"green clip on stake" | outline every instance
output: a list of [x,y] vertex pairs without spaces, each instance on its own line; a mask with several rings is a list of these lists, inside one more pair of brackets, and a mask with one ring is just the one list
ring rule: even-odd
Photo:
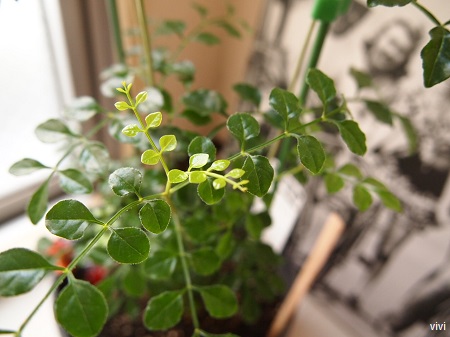
[[[350,6],[351,0],[315,0],[312,12],[312,18],[316,21],[320,21],[319,31],[316,36],[315,43],[311,52],[310,60],[307,69],[315,68],[317,64],[323,45],[326,36],[331,22],[347,12]],[[307,98],[309,86],[308,86],[305,80],[299,96],[301,104],[305,104]]]

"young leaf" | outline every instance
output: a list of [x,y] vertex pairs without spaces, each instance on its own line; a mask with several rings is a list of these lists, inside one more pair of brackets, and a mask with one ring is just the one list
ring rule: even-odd
[[353,191],[353,201],[354,203],[360,211],[364,211],[368,209],[371,206],[372,202],[372,197],[368,190],[363,186],[359,184],[354,186]]
[[142,179],[142,173],[136,169],[129,167],[120,168],[113,172],[109,177],[108,182],[110,187],[115,194],[119,196],[124,196],[128,194],[133,193],[139,196],[139,192]]
[[315,68],[311,68],[308,72],[306,80],[311,89],[316,92],[324,106],[325,106],[332,100],[336,97],[336,91],[334,81],[322,72]]
[[65,169],[67,170],[58,171],[60,178],[60,186],[66,193],[71,194],[85,194],[90,193],[94,190],[92,184],[88,178],[81,172],[75,169]]
[[280,88],[276,88],[271,91],[269,98],[269,103],[273,110],[277,112],[278,115],[283,119],[284,123],[286,129],[288,125],[288,120],[295,117],[299,115],[300,111],[300,107],[298,98],[292,93]]
[[211,140],[210,138],[202,136],[197,136],[191,141],[188,147],[188,152],[189,156],[192,156],[197,153],[205,153],[209,155],[208,160],[210,162],[215,160],[216,156],[216,148],[214,144]]
[[49,193],[48,191],[49,181],[47,180],[38,188],[32,196],[28,204],[27,208],[27,212],[28,216],[33,224],[37,224],[41,218],[45,215],[47,208]]
[[375,116],[375,118],[382,122],[387,124],[392,125],[393,121],[392,116],[392,112],[387,105],[377,101],[367,100],[363,101],[365,102],[366,106],[371,113]]
[[312,136],[307,135],[305,136],[297,136],[297,150],[300,161],[310,172],[314,174],[318,174],[322,169],[325,162],[326,157],[325,152],[321,143],[317,139]]
[[239,83],[235,85],[234,84],[233,88],[235,92],[237,92],[241,100],[250,102],[256,106],[258,108],[259,108],[261,101],[261,94],[260,90],[256,87],[246,83]]
[[146,327],[150,330],[166,330],[176,325],[181,319],[184,310],[183,301],[183,291],[166,291],[150,299],[145,310],[143,320]]
[[421,54],[423,63],[424,75],[423,73],[425,87],[429,88],[445,80],[450,77],[450,31],[441,26],[439,26],[432,29],[430,32],[431,39],[426,46],[422,49]]
[[204,182],[207,178],[206,174],[204,172],[198,171],[194,171],[190,173],[189,178],[189,182],[195,184],[199,184]]
[[135,124],[131,124],[124,127],[121,132],[128,137],[134,137],[139,133],[144,131],[137,125]]
[[168,174],[168,178],[169,182],[174,183],[180,183],[186,180],[189,176],[186,172],[176,169],[171,169]]
[[33,289],[42,279],[48,270],[54,270],[59,268],[52,265],[39,254],[30,250],[23,248],[14,248],[0,253],[0,296],[14,296],[25,293]]
[[65,139],[68,137],[77,137],[62,121],[58,119],[51,119],[41,124],[36,128],[35,132],[38,139],[45,143],[52,143],[60,141]]
[[195,251],[191,255],[191,260],[194,271],[200,275],[210,275],[219,269],[221,264],[221,261],[219,257],[213,249],[205,247]]
[[145,119],[147,129],[152,128],[156,128],[161,124],[162,120],[162,113],[160,112],[155,112],[146,116]]
[[87,208],[87,207],[77,200],[62,200],[53,206],[47,213],[45,223],[47,228],[52,234],[71,240],[75,240],[82,237],[89,223],[103,224],[98,220],[97,220]]
[[156,165],[159,161],[161,157],[161,154],[154,150],[150,149],[145,151],[144,151],[141,156],[141,161],[143,164],[150,165]]
[[200,293],[205,305],[206,309],[211,316],[215,318],[225,318],[230,317],[236,313],[238,309],[238,306],[235,294],[229,287],[222,285],[211,285],[213,286],[198,287],[196,288]]
[[208,170],[215,171],[223,171],[227,169],[230,164],[230,161],[228,160],[218,160],[213,162]]
[[160,147],[160,151],[163,152],[167,152],[172,151],[176,148],[177,144],[177,141],[175,136],[173,135],[165,135],[161,137],[159,141]]
[[208,163],[209,155],[205,153],[196,153],[189,158],[189,167],[190,169],[195,168],[201,168],[207,164]]
[[144,228],[151,232],[155,234],[160,234],[166,229],[169,224],[171,217],[171,209],[168,203],[163,200],[159,199],[156,199],[149,201],[140,209],[139,214],[140,221]]
[[274,175],[274,171],[267,158],[259,155],[254,156],[248,156],[244,162],[242,169],[246,172],[241,178],[241,180],[247,180],[249,181],[246,187],[248,188],[248,192],[256,196],[261,197],[265,195],[268,191],[271,185]]
[[107,249],[110,256],[116,261],[120,263],[131,264],[137,264],[147,260],[150,249],[150,243],[148,237],[141,229],[134,227],[127,227],[125,228],[119,228],[114,230],[109,240],[108,239]]
[[358,155],[364,155],[367,150],[366,143],[366,138],[364,133],[360,129],[357,123],[351,120],[346,120],[342,121],[332,121],[338,128],[342,138],[347,145],[348,148],[354,153]]
[[244,147],[245,141],[255,137],[259,135],[260,131],[260,127],[258,122],[254,117],[247,113],[236,113],[229,117],[227,121],[227,127],[233,135],[240,143],[242,148]]
[[199,196],[202,200],[204,202],[209,205],[211,205],[217,203],[223,198],[225,191],[225,189],[215,189],[211,180],[212,179],[206,179],[206,180],[198,185],[197,191]]
[[229,177],[234,179],[238,179],[242,177],[245,173],[245,171],[241,169],[236,168],[234,169],[233,169],[225,175],[225,177]]
[[337,174],[333,173],[327,173],[325,177],[325,183],[327,190],[329,194],[335,193],[339,191],[344,187],[345,183],[343,179]]
[[177,256],[173,252],[160,250],[162,251],[157,251],[149,256],[149,257],[145,262],[145,275],[151,279],[162,280],[170,278],[174,272],[177,264]]
[[148,97],[148,92],[146,91],[141,91],[143,92],[139,92],[136,96],[136,105],[137,105],[146,101]]
[[17,176],[26,175],[41,169],[49,168],[38,161],[29,158],[25,158],[21,160],[20,160],[12,165],[9,169],[9,173],[14,175]]
[[65,330],[75,337],[90,337],[97,336],[102,329],[106,321],[108,314],[108,306],[104,296],[96,287],[85,281],[77,280],[72,280],[62,291],[59,295],[55,303],[55,314],[58,321]]
[[222,178],[217,178],[213,180],[213,186],[215,190],[216,188],[216,190],[224,188],[226,185],[226,180]]
[[400,6],[404,6],[408,4],[414,0],[367,0],[367,3],[368,7],[374,7],[380,5],[389,7]]
[[197,35],[194,38],[195,41],[203,43],[207,45],[215,45],[219,43],[220,43],[220,39],[215,35],[207,32],[202,32]]

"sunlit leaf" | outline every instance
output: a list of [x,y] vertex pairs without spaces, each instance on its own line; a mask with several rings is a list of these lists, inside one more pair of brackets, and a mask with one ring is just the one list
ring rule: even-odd
[[60,179],[60,186],[66,193],[71,194],[83,194],[90,193],[94,190],[92,184],[90,181],[83,173],[78,170],[74,169],[68,169],[59,171],[58,172]]
[[17,176],[26,175],[39,170],[42,169],[49,168],[38,161],[29,158],[25,158],[21,160],[20,160],[12,165],[9,169],[9,173],[14,175]]
[[38,139],[45,143],[52,143],[56,142],[72,137],[77,137],[77,135],[70,130],[65,123],[58,119],[51,119],[41,124],[36,128],[35,132]]

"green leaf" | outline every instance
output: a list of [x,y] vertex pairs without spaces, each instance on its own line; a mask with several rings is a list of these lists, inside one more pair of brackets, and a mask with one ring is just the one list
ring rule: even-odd
[[177,143],[176,137],[173,135],[165,135],[160,138],[159,142],[161,150],[159,151],[164,152],[169,152],[175,150]]
[[197,191],[199,196],[202,200],[204,202],[209,205],[211,205],[217,203],[223,198],[225,191],[225,189],[215,189],[211,180],[212,179],[206,179],[206,180],[198,185]]
[[363,101],[365,102],[366,106],[369,110],[375,117],[375,118],[384,123],[391,125],[393,124],[393,120],[392,118],[393,114],[389,107],[387,105],[377,101],[367,100]]
[[97,103],[94,98],[87,96],[82,96],[75,99],[64,111],[64,115],[71,119],[79,121],[85,121],[89,119],[95,115],[99,111],[99,107]]
[[198,171],[194,171],[189,174],[189,182],[195,184],[199,184],[204,182],[207,178],[206,174],[204,172]]
[[143,92],[139,92],[136,96],[135,101],[136,99],[136,105],[141,104],[139,103],[145,102],[148,98],[148,92],[146,91],[141,91]]
[[120,263],[133,264],[137,264],[145,261],[148,257],[150,249],[150,242],[145,232],[138,228],[134,227],[128,227],[115,229],[108,241],[107,248],[109,255],[116,261]]
[[194,37],[194,41],[200,42],[205,44],[208,45],[215,45],[219,43],[220,43],[220,39],[215,35],[208,32],[202,32],[200,33]]
[[247,113],[236,113],[229,117],[227,121],[227,127],[233,135],[240,143],[242,148],[244,148],[245,141],[255,137],[259,135],[260,131],[260,127],[258,122],[254,117]]
[[263,230],[269,226],[271,225],[271,220],[270,216],[268,212],[262,212],[264,213],[255,214],[251,214],[247,215],[245,225],[246,230],[253,239],[258,240],[260,239]]
[[55,302],[55,314],[58,321],[65,330],[75,337],[90,337],[97,336],[102,329],[106,321],[108,314],[108,307],[104,296],[96,287],[85,281],[77,280],[72,279],[69,283],[61,292]]
[[194,154],[201,153],[205,153],[209,155],[208,160],[208,162],[214,161],[216,157],[216,148],[214,144],[211,140],[210,138],[202,136],[197,136],[191,141],[188,147],[188,152],[189,156],[193,156]]
[[366,138],[364,133],[360,129],[357,123],[351,120],[345,120],[341,122],[337,121],[332,121],[338,128],[342,138],[347,145],[350,151],[358,155],[364,155],[367,150],[366,143]]
[[140,210],[139,213],[140,221],[144,228],[151,232],[155,234],[159,234],[166,230],[169,224],[171,217],[171,209],[168,203],[163,200],[159,199],[149,200]]
[[187,119],[194,124],[199,126],[201,125],[205,125],[209,124],[212,120],[211,116],[207,115],[205,116],[201,114],[195,110],[189,109],[187,109],[182,112],[181,116],[182,116]]
[[108,182],[110,187],[115,194],[119,196],[124,196],[128,194],[133,193],[139,196],[140,186],[141,186],[142,176],[141,172],[136,169],[129,167],[123,167],[125,168],[120,168],[113,172],[109,177]]
[[84,204],[76,200],[61,200],[51,208],[46,215],[46,219],[45,223],[47,228],[52,234],[71,240],[81,239],[89,223],[104,224],[96,219]]
[[38,139],[45,143],[54,143],[65,139],[68,137],[77,137],[61,120],[57,119],[51,119],[41,124],[36,128],[35,132]]
[[307,136],[297,136],[297,150],[298,154],[301,164],[305,166],[310,172],[314,174],[318,174],[322,169],[325,162],[326,157],[325,152],[321,143],[317,139],[312,136],[307,135]]
[[42,217],[44,216],[47,209],[49,194],[48,187],[49,189],[49,182],[47,179],[35,192],[32,196],[28,204],[27,208],[27,212],[28,216],[33,224],[37,224]]
[[217,190],[220,189],[224,188],[226,185],[226,180],[222,178],[217,178],[213,180],[213,188]]
[[225,175],[225,177],[229,177],[234,179],[238,179],[242,177],[245,173],[245,171],[241,169],[237,168],[233,169]]
[[208,170],[213,171],[223,171],[227,169],[230,164],[230,161],[228,160],[217,160],[213,162]]
[[186,105],[187,109],[191,109],[197,111],[200,115],[204,116],[208,116],[212,113],[217,112],[225,115],[226,113],[227,104],[225,100],[221,94],[217,92],[212,90],[203,89],[199,89],[192,92],[185,94],[182,99],[183,103]]
[[159,161],[161,157],[161,154],[154,150],[150,149],[145,151],[144,151],[141,156],[141,161],[143,164],[150,165],[156,165]]
[[170,278],[173,274],[175,270],[177,263],[177,256],[173,252],[167,251],[156,251],[155,253],[151,254],[145,262],[145,275],[151,279],[162,280]]
[[208,9],[205,7],[197,3],[192,3],[192,8],[197,11],[197,12],[201,17],[205,17],[208,13]]
[[400,6],[404,6],[412,2],[414,0],[367,0],[367,3],[368,7],[374,7],[380,5],[389,7]]
[[81,172],[75,169],[65,169],[67,170],[58,171],[60,178],[60,186],[66,193],[71,194],[85,194],[90,193],[94,190],[92,184],[88,178]]
[[164,35],[171,34],[175,34],[179,36],[182,36],[186,26],[185,22],[184,22],[180,20],[165,20],[157,27],[156,32],[157,34]]
[[131,124],[124,127],[121,132],[128,137],[134,137],[139,133],[144,131],[137,125],[135,124]]
[[189,158],[189,167],[190,169],[195,168],[201,168],[207,164],[208,163],[209,155],[205,153],[196,153]]
[[171,69],[172,73],[176,74],[177,78],[186,86],[190,85],[194,79],[195,73],[195,67],[194,65],[191,61],[185,60],[184,61],[178,62],[172,64]]
[[122,280],[122,286],[126,294],[132,297],[139,297],[145,294],[147,287],[147,283],[145,278],[139,266],[132,265],[128,265]]
[[423,73],[425,87],[429,88],[444,81],[450,77],[450,31],[441,26],[439,26],[434,28],[429,32],[431,39],[421,51],[421,55],[423,63],[424,75]]
[[168,175],[168,179],[170,183],[180,183],[186,180],[190,176],[185,172],[177,169],[173,169],[169,171]]
[[14,175],[17,176],[26,175],[39,170],[42,169],[49,168],[38,161],[28,158],[24,158],[13,164],[9,169],[9,173]]
[[241,100],[250,102],[256,106],[257,108],[260,106],[261,100],[262,99],[260,90],[256,87],[252,85],[245,83],[238,83],[233,86],[234,91],[238,94]]
[[250,182],[245,186],[248,188],[248,192],[256,196],[261,197],[265,195],[268,191],[271,185],[274,175],[274,171],[268,159],[263,156],[257,155],[255,156],[248,156],[244,162],[242,168],[245,172],[241,179],[242,180],[247,180]]
[[184,310],[183,301],[183,291],[166,291],[150,299],[145,310],[143,320],[146,327],[150,330],[166,330],[176,325],[181,319]]
[[409,152],[412,153],[416,152],[418,148],[418,133],[410,119],[406,117],[400,116],[397,115],[397,119],[398,118],[405,133],[407,137],[409,146]]
[[354,203],[360,211],[364,211],[368,209],[371,206],[372,202],[372,197],[368,190],[363,186],[359,184],[354,186],[353,191],[353,201]]
[[8,330],[0,329],[0,334],[16,334],[16,331],[10,330]]
[[52,265],[39,254],[30,250],[23,248],[14,248],[0,253],[0,296],[14,296],[25,293],[33,289],[42,279],[48,270],[54,270],[59,268]]
[[239,30],[230,23],[229,22],[224,20],[220,20],[220,21],[214,23],[218,26],[222,28],[230,35],[234,37],[239,38],[241,37]]
[[301,110],[298,98],[293,94],[283,89],[278,88],[274,88],[271,92],[269,98],[269,103],[273,110],[283,119],[285,128],[286,129],[288,125],[288,119],[294,118],[298,116]]
[[227,258],[233,251],[234,246],[235,248],[236,242],[234,239],[231,231],[227,231],[220,239],[215,250],[217,255],[223,260]]
[[145,117],[146,127],[147,129],[152,128],[156,128],[161,125],[162,119],[162,113],[160,112],[155,112],[150,114]]
[[109,155],[107,150],[105,146],[101,143],[97,142],[91,142],[83,149],[80,155],[80,162],[86,170],[87,172],[100,174],[105,172],[108,168],[110,161]]
[[365,72],[356,69],[352,67],[350,70],[350,73],[357,83],[358,88],[361,89],[367,87],[372,87],[373,83],[371,75]]
[[339,191],[344,187],[345,183],[343,179],[337,174],[333,173],[327,173],[325,177],[325,183],[328,193],[335,193]]
[[353,164],[346,164],[339,168],[337,172],[340,174],[352,177],[354,177],[360,180],[361,178],[362,180],[363,176],[359,168]]
[[376,192],[378,196],[384,205],[389,208],[398,212],[401,212],[403,209],[402,205],[400,201],[394,194],[387,190],[376,190]]
[[315,68],[311,68],[308,72],[306,80],[308,85],[310,86],[312,90],[316,92],[324,106],[325,106],[332,100],[336,97],[336,87],[335,89],[334,81],[322,72]]
[[229,287],[222,285],[211,285],[213,286],[198,287],[196,288],[200,293],[205,305],[206,309],[211,316],[215,318],[225,318],[230,317],[236,313],[238,309],[238,306],[235,294]]
[[214,250],[210,248],[202,248],[191,253],[191,261],[194,271],[198,274],[206,276],[206,275],[210,275],[215,272],[219,269],[221,264],[221,260]]

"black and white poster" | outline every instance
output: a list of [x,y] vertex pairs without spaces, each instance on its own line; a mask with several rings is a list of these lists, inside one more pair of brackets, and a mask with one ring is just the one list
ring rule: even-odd
[[[332,23],[317,67],[334,80],[337,90],[345,96],[352,114],[366,135],[368,151],[364,157],[353,156],[348,150],[336,146],[336,161],[342,164],[348,162],[358,165],[364,173],[382,181],[402,200],[404,211],[400,213],[389,210],[376,200],[370,209],[361,213],[352,205],[350,193],[340,192],[334,195],[327,194],[322,183],[312,179],[306,187],[308,198],[307,205],[302,208],[299,221],[286,248],[299,269],[328,213],[335,210],[344,218],[347,228],[333,255],[315,285],[312,294],[322,299],[363,336],[423,337],[428,336],[450,336],[450,80],[427,90],[423,85],[420,52],[429,39],[428,31],[435,26],[416,6],[368,8],[365,2],[354,0],[348,13]],[[264,88],[266,98],[273,86],[288,87],[310,23],[312,0],[269,0],[249,65],[248,80]],[[364,105],[355,99],[360,94],[366,98],[381,99],[396,113],[409,119],[417,131],[417,148],[412,153],[411,144],[398,118],[390,125],[377,121]],[[444,22],[450,19],[450,0],[422,0],[422,4]],[[358,93],[356,83],[349,73],[351,68],[370,73],[377,88]],[[294,93],[300,89],[295,85]],[[340,140],[330,140],[331,144]]]

